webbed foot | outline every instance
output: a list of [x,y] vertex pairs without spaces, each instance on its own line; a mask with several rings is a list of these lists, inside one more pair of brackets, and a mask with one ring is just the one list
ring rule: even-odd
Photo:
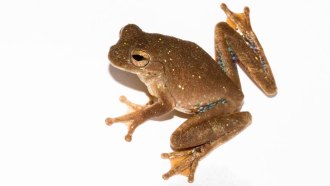
[[226,5],[227,4],[222,3],[221,6],[220,6],[227,16],[227,22],[233,29],[238,30],[244,35],[250,32],[252,32],[251,23],[250,25],[249,8],[247,7],[245,7],[243,13],[235,13],[230,10]]
[[188,177],[188,182],[192,183],[194,180],[194,175],[199,161],[208,151],[209,150],[205,149],[206,145],[201,145],[203,146],[193,148],[193,149],[181,151],[176,151],[169,153],[164,153],[160,156],[164,159],[169,159],[171,163],[171,168],[167,173],[163,174],[162,178],[166,180],[173,176],[177,174],[180,174]]

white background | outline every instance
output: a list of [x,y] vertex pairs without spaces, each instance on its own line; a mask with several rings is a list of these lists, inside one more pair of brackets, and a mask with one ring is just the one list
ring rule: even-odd
[[[221,1],[216,0],[204,1],[105,0],[85,1],[43,1],[39,0],[23,1],[0,1],[0,185],[6,186],[17,185],[98,185],[188,185],[185,177],[177,176],[164,182],[160,176],[170,168],[169,162],[160,158],[160,153],[171,151],[169,144],[170,135],[185,119],[176,115],[157,120],[149,121],[137,129],[130,144],[124,141],[126,126],[122,124],[117,124],[111,127],[105,126],[104,119],[109,116],[117,116],[126,113],[126,107],[117,100],[120,95],[125,95],[133,101],[142,104],[148,100],[143,92],[144,87],[134,76],[109,67],[107,56],[108,48],[117,42],[120,28],[129,23],[138,24],[144,31],[161,33],[196,42],[213,56],[213,38],[214,26],[217,22],[225,20],[225,16],[219,7]],[[252,186],[305,185],[330,185],[330,124],[329,120],[330,70],[330,17],[328,0],[302,1],[255,1],[227,2],[228,7],[237,12],[242,10],[244,6],[250,6],[252,25],[263,46],[278,84],[278,95],[273,98],[266,98],[241,72],[241,79],[245,95],[245,104],[243,109],[251,112],[253,116],[253,124],[234,139],[214,151],[199,164],[193,185]]]

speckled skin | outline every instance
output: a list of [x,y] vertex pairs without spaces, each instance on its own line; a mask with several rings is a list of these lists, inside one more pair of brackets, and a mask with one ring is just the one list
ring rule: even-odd
[[164,174],[162,178],[166,179],[175,174],[182,174],[188,176],[188,181],[192,182],[194,178],[194,173],[199,160],[213,149],[236,135],[251,123],[251,115],[247,112],[240,112],[243,101],[243,95],[237,71],[236,64],[238,63],[249,76],[266,95],[271,96],[276,95],[276,85],[269,65],[262,48],[251,28],[248,8],[244,8],[244,13],[236,14],[229,10],[223,3],[221,7],[228,16],[227,23],[223,22],[216,25],[215,36],[215,46],[216,56],[215,60],[195,43],[168,36],[143,32],[138,26],[131,24],[124,27],[120,33],[120,40],[109,50],[109,58],[112,65],[122,70],[137,74],[141,81],[145,83],[152,98],[150,102],[144,106],[137,105],[128,101],[125,97],[121,97],[121,101],[127,104],[133,111],[123,116],[112,118],[107,118],[106,123],[110,125],[116,122],[128,122],[129,129],[125,139],[130,142],[134,129],[148,119],[165,114],[175,109],[193,115],[186,121],[172,134],[171,143],[174,153],[163,153],[161,157],[170,159],[172,164],[171,170]]
[[[191,114],[197,112],[196,105],[204,105],[218,100],[224,98],[228,101],[231,106],[238,110],[242,103],[243,97],[243,93],[239,90],[219,67],[212,57],[194,43],[168,36],[146,33],[135,25],[127,25],[122,29],[120,39],[116,45],[112,46],[109,55],[112,65],[126,71],[136,73],[139,77],[147,86],[150,94],[157,97],[160,91],[175,102],[175,109]],[[139,50],[146,51],[150,57],[150,63],[141,69],[130,63],[130,50]]]

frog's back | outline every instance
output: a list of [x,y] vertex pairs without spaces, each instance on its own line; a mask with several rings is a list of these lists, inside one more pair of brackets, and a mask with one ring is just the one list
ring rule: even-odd
[[169,52],[172,53],[171,58],[167,60],[168,62],[165,69],[166,79],[166,84],[177,104],[175,109],[188,113],[194,113],[203,111],[211,105],[222,104],[233,104],[235,108],[242,105],[243,95],[241,91],[221,69],[220,67],[210,55],[206,53],[203,49],[194,43],[177,39],[177,45],[176,50]]

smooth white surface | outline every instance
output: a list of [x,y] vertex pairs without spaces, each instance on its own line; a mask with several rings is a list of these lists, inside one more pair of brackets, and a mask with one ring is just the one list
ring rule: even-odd
[[[125,94],[130,100],[143,104],[147,99],[134,77],[114,69],[109,70],[107,55],[109,47],[117,42],[120,28],[129,23],[138,24],[143,30],[171,35],[196,42],[213,56],[213,31],[215,23],[225,20],[225,16],[219,7],[220,1],[163,1],[145,0],[45,1],[34,0],[28,1],[0,1],[0,185],[6,186],[17,185],[161,185],[188,185],[185,177],[177,176],[167,181],[162,180],[161,175],[169,169],[169,162],[160,158],[161,153],[170,151],[169,136],[184,119],[176,116],[170,120],[150,121],[137,129],[130,144],[123,140],[127,128],[122,123],[108,128],[103,121],[108,116],[117,116],[126,112],[126,107],[118,101],[118,96]],[[250,6],[252,25],[267,55],[277,81],[279,92],[277,96],[271,99],[265,96],[241,73],[242,84],[246,97],[243,109],[251,112],[253,116],[253,124],[237,137],[214,151],[199,164],[193,185],[252,186],[305,185],[330,185],[330,134],[329,110],[330,80],[330,26],[329,1],[256,1],[226,2],[229,7],[237,12],[242,10],[244,6]]]

